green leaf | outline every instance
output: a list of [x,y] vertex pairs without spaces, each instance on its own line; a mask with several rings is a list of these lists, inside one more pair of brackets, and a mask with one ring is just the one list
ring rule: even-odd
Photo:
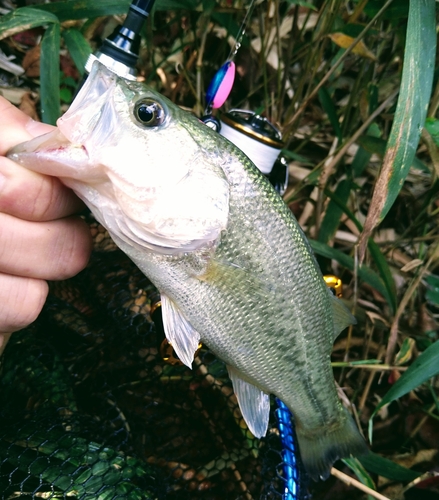
[[[383,19],[390,19],[391,21],[395,21],[402,18],[406,18],[408,14],[409,6],[409,0],[398,0],[389,6],[386,10],[383,15]],[[383,5],[383,0],[369,0],[364,10],[371,18],[376,15]]]
[[40,91],[42,122],[55,125],[60,115],[60,72],[59,67],[60,61],[59,57],[60,45],[60,26],[57,22],[48,27],[43,37],[41,44],[40,75],[41,87]]
[[436,146],[439,146],[439,120],[435,118],[431,117],[430,117],[428,118],[427,118],[425,123],[425,127],[427,131],[431,136]]
[[400,350],[397,354],[395,358],[395,365],[398,366],[402,365],[410,361],[412,357],[414,348],[416,344],[415,340],[413,338],[407,337],[403,342]]
[[422,474],[419,472],[413,471],[397,464],[392,461],[374,453],[372,451],[366,455],[358,457],[358,459],[368,471],[389,479],[400,482],[409,482],[414,480]]
[[428,288],[425,295],[427,300],[431,303],[437,306],[439,305],[439,276],[433,275],[431,275],[426,278],[426,283],[427,281]]
[[127,0],[85,0],[74,1],[69,0],[44,4],[43,4],[38,7],[42,11],[50,12],[58,17],[61,22],[68,20],[72,20],[124,14],[127,12],[130,2]]
[[318,9],[313,5],[309,2],[302,0],[287,0],[287,2],[291,5],[298,5],[307,8],[317,11]]
[[439,374],[439,341],[436,341],[421,354],[403,374],[386,394],[377,406],[372,414],[371,419],[375,416],[381,407],[397,399],[418,387],[432,377]]
[[393,313],[396,309],[397,305],[397,301],[396,297],[397,295],[395,283],[389,266],[384,256],[381,251],[380,247],[376,244],[374,240],[369,239],[368,244],[368,248],[373,259],[377,267],[381,278],[386,288],[389,299],[390,299],[389,304]]
[[[362,483],[373,490],[376,490],[376,486],[374,482],[366,470],[361,462],[358,458],[346,458],[341,460],[355,473],[355,474]],[[367,496],[372,500],[374,499],[370,496]]]
[[58,18],[54,15],[48,12],[44,12],[40,9],[27,7],[19,8],[4,16],[0,17],[0,39],[8,37],[20,32],[36,27],[48,24],[58,23]]
[[432,274],[426,278],[426,281],[429,287],[433,288],[439,291],[439,276]]
[[155,4],[155,9],[163,11],[176,10],[183,9],[192,10],[196,10],[201,3],[201,0],[157,0]]
[[425,122],[427,110],[430,99],[434,70],[434,64],[436,52],[436,31],[435,0],[417,0],[410,3],[402,78],[400,93],[392,127],[386,150],[387,163],[384,167],[386,171],[381,172],[387,176],[386,188],[387,192],[385,202],[380,214],[380,221],[384,218],[393,204],[400,191],[414,159],[422,128]]
[[386,148],[386,142],[383,138],[375,137],[370,135],[366,135],[358,138],[356,142],[365,150],[370,153],[374,153],[382,157],[384,156]]
[[[354,272],[355,264],[354,259],[340,251],[315,240],[309,240],[310,243],[315,253],[324,257],[335,260],[348,269]],[[358,270],[358,272],[360,279],[372,286],[391,304],[392,300],[389,296],[388,291],[380,277],[372,270],[364,265]]]
[[84,71],[85,65],[88,58],[92,51],[91,47],[80,31],[73,29],[68,29],[63,32],[63,37],[67,46],[69,52],[78,70],[82,74]]
[[61,88],[60,91],[60,100],[64,103],[69,104],[71,103],[73,98],[73,94],[71,90],[67,88]]
[[[60,21],[94,18],[104,16],[108,16],[126,14],[131,3],[130,0],[68,0],[43,4],[38,7],[41,11],[50,12],[58,17]],[[197,0],[157,0],[154,9],[159,10],[164,10],[185,9],[194,10],[200,2]]]
[[380,224],[389,211],[397,197],[404,183],[414,159],[422,128],[425,122],[432,87],[436,49],[435,0],[417,0],[410,3],[401,86],[395,114],[380,173],[377,179],[363,230],[359,240],[359,257],[361,262],[364,258],[367,241],[375,228]]
[[428,302],[437,306],[439,305],[439,290],[433,289],[429,290],[428,289],[425,296]]
[[318,92],[318,96],[323,109],[326,113],[330,122],[339,141],[342,141],[342,133],[339,122],[335,106],[328,91],[325,87],[321,87]]
[[313,166],[315,163],[308,158],[304,156],[289,150],[285,149],[283,149],[281,153],[284,156],[288,159],[294,160],[301,163],[305,166]]
[[[384,156],[386,149],[387,144],[385,140],[380,138],[367,135],[360,137],[357,141],[357,143],[370,153],[374,153],[382,157]],[[414,156],[411,167],[430,173],[430,169],[420,160],[415,156]]]
[[[328,243],[334,236],[340,224],[340,220],[343,213],[343,207],[332,198],[329,203],[318,234],[318,241],[324,243]],[[342,180],[336,188],[334,195],[342,203],[346,206],[352,186],[352,182],[349,180]]]

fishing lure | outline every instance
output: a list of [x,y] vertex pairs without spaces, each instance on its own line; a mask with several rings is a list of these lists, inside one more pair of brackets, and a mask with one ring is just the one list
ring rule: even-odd
[[252,0],[236,37],[235,43],[226,61],[215,74],[207,89],[205,98],[206,104],[204,114],[201,120],[211,128],[219,132],[221,127],[220,123],[212,114],[213,109],[219,109],[226,101],[233,87],[236,71],[234,59],[241,46],[241,44],[247,25],[248,20],[252,14],[255,4],[255,0]]

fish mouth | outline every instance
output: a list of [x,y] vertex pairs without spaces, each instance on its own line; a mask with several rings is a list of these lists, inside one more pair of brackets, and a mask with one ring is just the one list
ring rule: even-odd
[[95,130],[100,124],[106,126],[109,135],[112,124],[117,124],[119,120],[114,109],[114,95],[117,91],[118,83],[121,85],[122,80],[96,60],[93,64],[91,72],[66,113],[58,120],[57,125],[61,131],[72,143],[79,144],[84,144],[92,138],[96,143]]
[[68,140],[59,129],[54,129],[53,131],[16,146],[9,150],[7,154],[8,158],[30,170],[43,174],[61,177],[77,177],[79,172],[85,171],[86,167],[89,163],[89,156],[85,145],[75,144]]
[[97,178],[96,159],[94,157],[102,142],[107,141],[111,137],[118,122],[113,100],[115,90],[117,86],[117,77],[98,62],[95,62],[89,76],[68,110],[57,122],[57,128],[48,133],[16,146],[9,151],[7,155],[10,159],[33,171],[62,178],[70,178],[85,181]]

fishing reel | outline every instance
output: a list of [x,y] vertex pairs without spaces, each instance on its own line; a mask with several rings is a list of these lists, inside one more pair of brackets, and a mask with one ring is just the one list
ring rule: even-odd
[[266,118],[252,111],[237,109],[233,109],[229,112],[220,114],[220,121],[209,112],[200,119],[210,128],[221,134],[242,150],[268,179],[278,193],[282,196],[285,192],[288,185],[288,165],[285,157],[280,154],[284,145],[280,131]]
[[220,128],[219,133],[225,137],[242,150],[268,179],[279,194],[283,195],[286,190],[288,183],[288,165],[286,159],[280,153],[284,146],[281,133],[268,119],[248,110],[232,109],[230,112],[220,114]]

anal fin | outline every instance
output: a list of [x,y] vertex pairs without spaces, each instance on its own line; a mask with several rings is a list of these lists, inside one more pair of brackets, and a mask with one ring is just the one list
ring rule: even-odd
[[227,367],[242,415],[253,435],[258,438],[265,436],[268,426],[270,406],[270,400],[269,395],[252,384],[247,382],[241,378],[238,370],[228,365]]
[[200,334],[193,327],[173,301],[165,295],[161,294],[162,311],[163,319],[163,324],[167,340],[171,343],[176,353],[181,361],[191,369],[194,355],[198,348],[200,340]]

